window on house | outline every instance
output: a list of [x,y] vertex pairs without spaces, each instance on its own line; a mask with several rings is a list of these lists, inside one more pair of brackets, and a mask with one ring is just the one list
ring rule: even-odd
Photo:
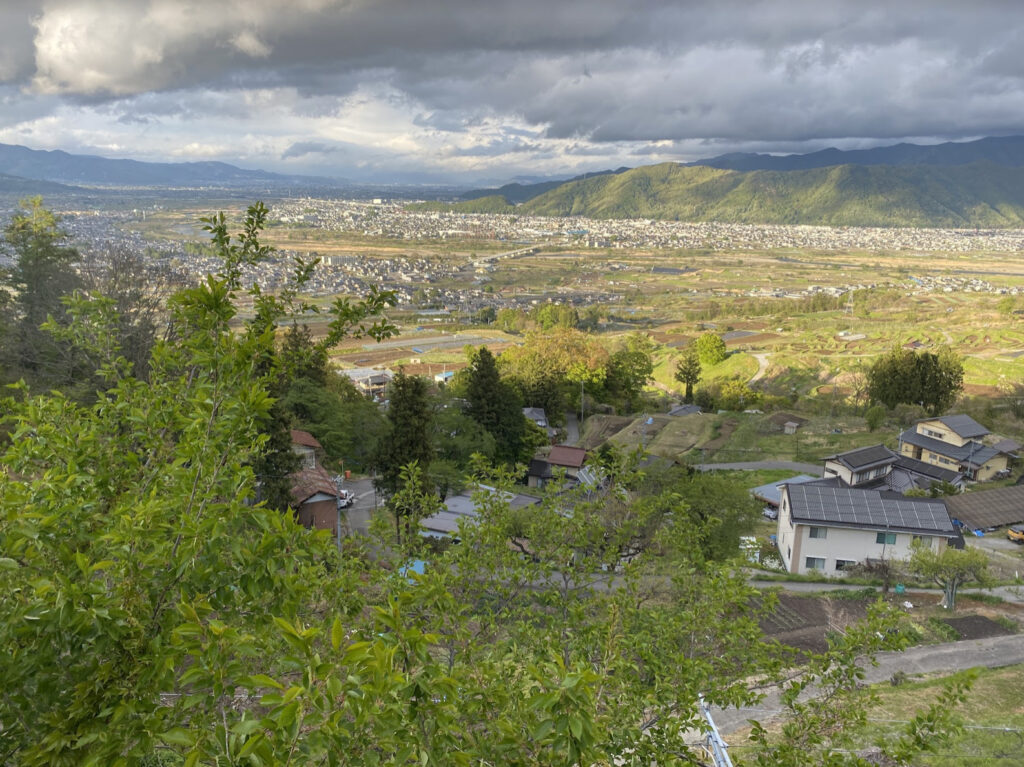
[[913,542],[920,542],[920,544],[926,547],[932,547],[932,536],[926,535],[913,535]]
[[820,557],[805,557],[805,567],[808,569],[812,569],[823,570],[825,566],[825,559]]
[[813,526],[809,528],[809,538],[816,539],[825,539],[827,536],[827,528],[823,527],[815,527]]
[[836,559],[836,571],[842,571],[851,567],[852,567],[858,563],[852,560]]
[[877,532],[876,537],[876,544],[891,545],[896,543],[896,533]]
[[930,429],[924,428],[923,431],[925,435],[933,438],[942,439],[945,435],[941,432],[935,431]]

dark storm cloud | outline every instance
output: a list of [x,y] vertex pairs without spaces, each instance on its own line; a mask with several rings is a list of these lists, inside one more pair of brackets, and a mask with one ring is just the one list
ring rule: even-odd
[[[784,2],[643,0],[518,0],[514,4],[469,0],[228,0],[214,5],[196,0],[8,0],[0,10],[0,82],[22,97],[9,108],[34,114],[43,103],[103,111],[120,125],[214,122],[257,134],[269,129],[281,139],[271,155],[290,162],[362,141],[369,154],[410,162],[421,150],[427,163],[530,155],[537,157],[695,157],[754,146],[764,151],[794,151],[908,138],[951,139],[1024,132],[1024,5],[996,0],[967,3],[957,0],[813,0]],[[387,130],[403,115],[410,135],[406,140]],[[332,121],[350,132],[328,130],[324,121]]]
[[295,142],[287,148],[281,155],[281,159],[300,158],[312,154],[333,154],[344,150],[343,146],[314,141]]

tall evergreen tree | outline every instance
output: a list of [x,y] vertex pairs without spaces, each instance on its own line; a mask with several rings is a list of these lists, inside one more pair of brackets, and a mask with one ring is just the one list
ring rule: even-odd
[[42,205],[42,197],[21,200],[22,210],[16,213],[4,231],[7,253],[14,258],[14,265],[0,276],[0,292],[4,293],[5,335],[3,346],[3,366],[11,378],[23,377],[30,383],[43,387],[62,386],[90,376],[85,370],[83,355],[72,355],[69,346],[41,328],[50,316],[59,324],[66,324],[67,313],[60,299],[82,286],[73,264],[79,260],[78,251],[67,245],[68,234],[59,228],[59,218]]
[[467,398],[469,402],[467,414],[493,436],[496,444],[495,459],[507,463],[513,463],[522,458],[526,428],[525,418],[522,412],[522,402],[515,390],[500,379],[494,356],[486,347],[482,347],[472,355],[468,385]]
[[695,347],[690,346],[677,363],[677,368],[674,376],[677,381],[685,385],[684,402],[693,403],[693,389],[700,379],[702,369],[699,355]]
[[377,444],[373,462],[377,472],[376,486],[391,497],[401,488],[402,469],[415,461],[425,474],[434,456],[434,452],[431,438],[432,416],[428,395],[427,381],[421,377],[407,375],[400,370],[390,384],[387,431]]

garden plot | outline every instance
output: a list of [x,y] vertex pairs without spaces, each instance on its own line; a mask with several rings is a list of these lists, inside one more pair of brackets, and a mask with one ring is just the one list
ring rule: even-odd
[[760,620],[761,628],[767,636],[785,645],[809,652],[824,652],[827,648],[827,636],[831,633],[842,633],[849,626],[865,617],[869,599],[834,598],[829,596],[811,597],[780,593],[775,611]]

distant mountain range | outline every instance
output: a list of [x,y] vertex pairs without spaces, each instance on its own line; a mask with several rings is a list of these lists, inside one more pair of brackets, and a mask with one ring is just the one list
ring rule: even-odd
[[451,205],[451,209],[469,212],[511,212],[555,216],[577,215],[594,218],[645,218],[690,221],[868,226],[1024,227],[1024,169],[986,163],[955,166],[909,165],[898,166],[849,165],[788,171],[739,171],[668,163],[638,168],[621,173],[568,182],[515,207],[496,195]]
[[628,167],[621,167],[615,170],[604,170],[581,175],[568,179],[541,182],[530,184],[510,183],[496,189],[482,189],[472,190],[461,195],[460,200],[472,200],[486,197],[499,196],[505,199],[508,203],[516,204],[524,202],[569,182],[581,180],[598,176],[619,174],[628,171]]
[[0,173],[0,194],[22,196],[68,194],[88,191],[83,189],[58,183],[27,178]]
[[985,138],[969,142],[951,142],[935,145],[918,145],[905,143],[863,150],[842,150],[831,148],[807,154],[775,155],[748,153],[732,153],[693,162],[686,165],[712,167],[721,169],[747,171],[756,170],[801,170],[842,165],[878,165],[899,166],[916,165],[953,166],[984,162],[988,162],[1005,167],[1024,167],[1024,136]]
[[72,154],[58,150],[51,151],[35,150],[16,145],[0,144],[0,174],[63,184],[115,187],[190,187],[211,186],[224,187],[267,186],[338,187],[346,184],[344,180],[307,176],[278,174],[260,170],[247,170],[223,162],[158,163]]
[[[746,223],[770,223],[869,226],[1024,227],[1024,136],[925,146],[902,144],[868,150],[844,151],[833,149],[802,155],[729,154],[683,165],[672,163],[591,174],[559,184],[516,185],[468,193],[452,208],[468,212],[516,212],[552,216],[577,215],[596,218],[645,218]],[[514,197],[504,194],[511,187]]]

